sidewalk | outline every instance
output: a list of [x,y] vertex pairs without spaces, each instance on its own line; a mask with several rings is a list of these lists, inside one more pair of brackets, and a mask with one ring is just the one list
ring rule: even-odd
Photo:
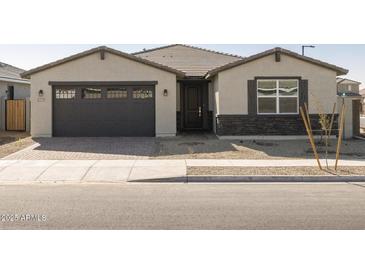
[[[55,182],[145,182],[151,181],[176,182],[185,182],[189,181],[187,174],[187,167],[197,166],[220,167],[224,166],[255,167],[272,167],[295,166],[316,166],[316,160],[192,160],[185,160],[0,160],[0,183]],[[346,166],[365,166],[365,160],[342,160],[339,165]],[[193,176],[191,180],[205,181],[203,180],[217,181],[218,179],[211,176]],[[252,176],[239,177],[229,176],[230,181],[240,181],[247,177],[252,181]],[[330,165],[334,165],[334,161],[330,159]],[[326,176],[319,176],[323,178]]]

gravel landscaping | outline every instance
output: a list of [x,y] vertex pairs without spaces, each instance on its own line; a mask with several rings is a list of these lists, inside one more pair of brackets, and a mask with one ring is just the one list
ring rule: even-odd
[[[181,136],[174,138],[159,139],[158,142],[159,147],[158,154],[154,157],[164,159],[286,159],[290,158],[303,159],[313,159],[313,153],[310,144],[307,140],[285,140],[281,141],[257,140],[220,140],[213,136],[207,135],[202,137],[192,136]],[[343,142],[341,150],[341,159],[365,159],[365,140],[352,139]],[[335,159],[337,140],[330,140],[329,154],[329,158]],[[318,153],[324,156],[324,146],[318,142]]]
[[317,167],[188,167],[187,170],[188,175],[235,175],[240,176],[271,175],[284,176],[288,175],[299,176],[307,176],[324,175],[328,176],[333,175],[352,175],[354,176],[365,175],[365,167],[338,167],[337,174],[331,166],[329,171],[321,170]]
[[34,142],[30,136],[29,138],[29,134],[22,132],[7,132],[1,131],[0,134],[0,159],[25,148],[33,144],[34,144]]

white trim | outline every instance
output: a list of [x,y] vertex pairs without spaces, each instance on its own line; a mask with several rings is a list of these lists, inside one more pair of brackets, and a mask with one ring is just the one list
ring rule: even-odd
[[26,84],[30,85],[30,81],[26,80],[18,79],[9,78],[5,77],[0,77],[0,81],[2,81],[12,83],[19,83]]
[[162,137],[176,137],[176,133],[157,133],[156,136],[157,138]]
[[[256,91],[257,107],[256,111],[257,115],[295,115],[299,114],[299,91],[300,93],[299,84],[299,80],[297,79],[278,79],[272,78],[274,79],[257,79],[256,82]],[[280,96],[279,87],[279,82],[282,81],[296,81],[297,85],[297,95]],[[259,110],[259,98],[275,98],[276,100],[276,112],[274,113],[260,113]],[[296,98],[297,100],[297,112],[285,113],[281,113],[280,110],[280,98]],[[259,89],[258,84],[259,80],[261,82],[271,82],[275,81],[276,83],[276,93],[274,97],[274,95],[264,96],[260,96],[258,90]]]

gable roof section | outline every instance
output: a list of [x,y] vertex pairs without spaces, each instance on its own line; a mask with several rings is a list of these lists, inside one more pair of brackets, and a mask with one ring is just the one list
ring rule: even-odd
[[25,78],[29,78],[33,74],[53,67],[58,66],[71,61],[99,52],[106,52],[137,62],[166,71],[172,73],[176,74],[178,76],[183,77],[186,75],[182,72],[167,66],[153,62],[153,61],[148,60],[117,50],[104,46],[99,47],[93,48],[71,56],[40,66],[22,73],[21,77]]
[[134,55],[139,55],[145,53],[147,53],[160,50],[174,47],[179,46],[188,48],[193,49],[195,49],[207,52],[218,54],[226,56],[237,57],[235,58],[243,59],[244,57],[237,55],[226,53],[208,49],[190,45],[184,44],[170,44],[172,45],[168,45],[154,48],[142,50],[142,51],[131,53]]
[[360,82],[346,78],[337,77],[337,84],[356,84],[360,85],[362,83]]
[[21,78],[20,74],[24,72],[26,70],[21,69],[5,63],[1,62],[0,63],[0,81],[16,82],[21,83],[28,83],[30,82],[26,80]]
[[253,55],[242,60],[239,60],[225,65],[209,71],[206,76],[206,78],[213,76],[222,71],[230,69],[256,60],[273,54],[278,53],[293,57],[303,61],[311,63],[337,72],[337,75],[343,75],[348,73],[348,70],[316,59],[301,55],[292,51],[288,50],[278,47],[272,49]]
[[178,44],[171,45],[155,48],[134,53],[136,56],[165,65],[184,72],[189,77],[204,77],[208,71],[235,61],[242,60],[244,57],[219,52],[188,45]]

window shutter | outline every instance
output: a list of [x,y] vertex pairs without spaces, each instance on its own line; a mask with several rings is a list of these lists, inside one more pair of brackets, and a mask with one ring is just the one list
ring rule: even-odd
[[257,93],[256,84],[256,80],[248,80],[248,99],[247,97],[248,105],[248,115],[256,115],[257,113]]
[[304,107],[304,103],[306,103],[308,107],[308,80],[300,80],[299,83],[299,106],[300,106]]

